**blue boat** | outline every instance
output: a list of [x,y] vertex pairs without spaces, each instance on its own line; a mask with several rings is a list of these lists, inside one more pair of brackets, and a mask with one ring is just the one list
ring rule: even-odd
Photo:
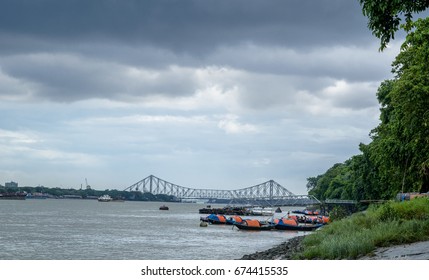
[[243,220],[243,222],[239,223],[238,222],[234,223],[234,227],[235,226],[241,230],[263,231],[271,230],[275,228],[275,225],[271,223],[265,223],[261,222],[258,220],[249,219],[247,220]]
[[207,215],[206,219],[209,223],[214,224],[226,224],[226,217],[224,215],[212,214],[208,216]]

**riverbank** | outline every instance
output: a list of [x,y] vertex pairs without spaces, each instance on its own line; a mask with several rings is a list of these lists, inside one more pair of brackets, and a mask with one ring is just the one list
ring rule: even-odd
[[[422,241],[409,244],[403,244],[394,246],[377,248],[372,252],[365,256],[359,258],[359,260],[429,260],[429,241]],[[277,246],[267,250],[245,255],[240,260],[288,260],[293,259],[293,255],[303,251],[302,241],[305,236],[299,236],[282,243]]]
[[383,259],[387,260],[400,259],[429,259],[429,198],[419,198],[411,201],[396,202],[392,201],[379,205],[373,205],[363,212],[356,213],[346,218],[332,222],[304,238],[294,238],[276,247],[266,251],[244,256],[242,259],[320,259],[328,260],[345,259],[351,260],[360,259]]
[[417,242],[409,244],[404,244],[388,247],[384,247],[378,248],[374,251],[368,255],[359,259],[364,260],[429,260],[429,241],[420,241],[422,242]]
[[303,250],[302,241],[305,236],[300,236],[289,239],[288,241],[284,242],[279,245],[267,250],[250,254],[244,255],[240,260],[283,260],[292,259],[293,255]]

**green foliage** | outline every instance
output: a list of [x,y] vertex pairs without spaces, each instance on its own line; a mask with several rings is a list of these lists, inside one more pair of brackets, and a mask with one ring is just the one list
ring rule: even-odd
[[372,31],[373,35],[374,35],[381,40],[380,50],[384,50],[392,38],[393,40],[395,33],[399,30],[401,22],[404,18],[405,22],[403,28],[408,32],[412,26],[412,14],[424,11],[429,7],[429,0],[397,0],[393,1],[379,0],[359,0],[362,7],[363,14],[368,17],[368,26]]
[[103,191],[91,189],[75,189],[71,188],[67,189],[59,188],[51,188],[40,186],[36,187],[22,187],[13,189],[5,188],[0,188],[0,193],[7,192],[15,192],[19,190],[24,191],[28,193],[43,193],[51,196],[55,198],[61,198],[68,195],[73,195],[82,197],[83,199],[90,198],[95,198],[105,194],[111,195],[110,196],[115,199],[120,199],[140,201],[162,201],[167,202],[172,201],[176,201],[174,196],[161,194],[155,195],[151,193],[134,192],[124,191],[115,190],[115,189],[110,190],[108,189]]
[[340,220],[348,216],[348,212],[342,207],[340,206],[336,206],[329,212],[329,216],[331,221],[335,221]]
[[[369,199],[390,199],[400,192],[429,192],[429,44],[429,19],[420,19],[413,23],[409,23],[409,27],[414,30],[408,34],[400,53],[392,64],[392,71],[395,75],[395,79],[383,81],[377,91],[377,97],[380,104],[380,124],[370,132],[372,142],[366,145],[360,144],[362,154],[354,156],[345,162],[336,164],[323,174],[316,177],[309,177],[307,185],[309,192],[320,199],[333,198],[360,200]],[[368,3],[373,1],[364,1]]]
[[348,164],[349,163],[338,163],[329,169],[328,169],[326,173],[317,177],[311,177],[307,179],[309,182],[307,186],[311,183],[313,185],[309,193],[309,194],[313,195],[319,199],[324,200],[328,198],[341,198],[342,194],[342,189],[345,185],[349,183]]
[[383,205],[375,212],[377,219],[377,220],[382,221],[386,221],[395,220],[399,215],[399,214],[396,208],[392,207],[392,205],[391,203],[387,203]]
[[415,219],[420,220],[424,220],[429,218],[429,200],[426,198],[417,198],[411,201],[405,201],[401,203],[394,202],[392,201],[384,204],[376,208],[373,205],[373,212],[376,218],[381,221],[392,220],[410,220]]
[[304,251],[294,257],[298,259],[356,259],[370,253],[377,247],[408,243],[425,240],[429,239],[429,198],[420,198],[411,201],[399,202],[390,202],[380,206],[372,206],[365,212],[361,212],[339,221],[335,221],[316,232],[306,237],[303,242]]
[[369,146],[368,152],[371,159],[378,168],[380,177],[384,184],[395,193],[401,190],[423,192],[429,191],[429,168],[428,164],[429,152],[429,135],[428,131],[429,117],[429,63],[429,19],[422,20],[420,19],[411,25],[416,30],[408,35],[401,52],[393,63],[393,72],[397,78],[381,85],[377,94],[382,107],[381,123],[371,134],[373,141]]

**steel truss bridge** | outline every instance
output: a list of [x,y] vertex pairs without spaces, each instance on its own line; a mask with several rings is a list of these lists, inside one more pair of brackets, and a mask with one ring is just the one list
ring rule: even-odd
[[284,187],[272,180],[256,185],[250,187],[233,190],[207,189],[199,189],[180,186],[166,181],[153,175],[151,175],[124,189],[126,191],[147,193],[148,192],[156,195],[160,194],[173,196],[182,201],[189,200],[228,200],[230,204],[245,204],[267,206],[304,206],[314,204],[321,204],[313,195],[295,195]]

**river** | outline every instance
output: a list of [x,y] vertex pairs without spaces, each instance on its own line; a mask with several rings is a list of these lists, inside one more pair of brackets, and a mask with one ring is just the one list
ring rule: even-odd
[[[99,202],[95,200],[65,199],[28,199],[23,201],[7,200],[0,200],[0,259],[5,260],[196,260],[221,260],[238,259],[243,255],[270,248],[302,233],[283,231],[255,232],[241,231],[229,225],[210,225],[206,227],[199,227],[201,214],[197,211],[204,205],[192,203],[166,203],[170,211],[159,211],[160,202]],[[282,207],[284,213],[292,208]],[[266,217],[257,217],[261,220],[269,219]],[[216,208],[221,205],[211,205]]]

